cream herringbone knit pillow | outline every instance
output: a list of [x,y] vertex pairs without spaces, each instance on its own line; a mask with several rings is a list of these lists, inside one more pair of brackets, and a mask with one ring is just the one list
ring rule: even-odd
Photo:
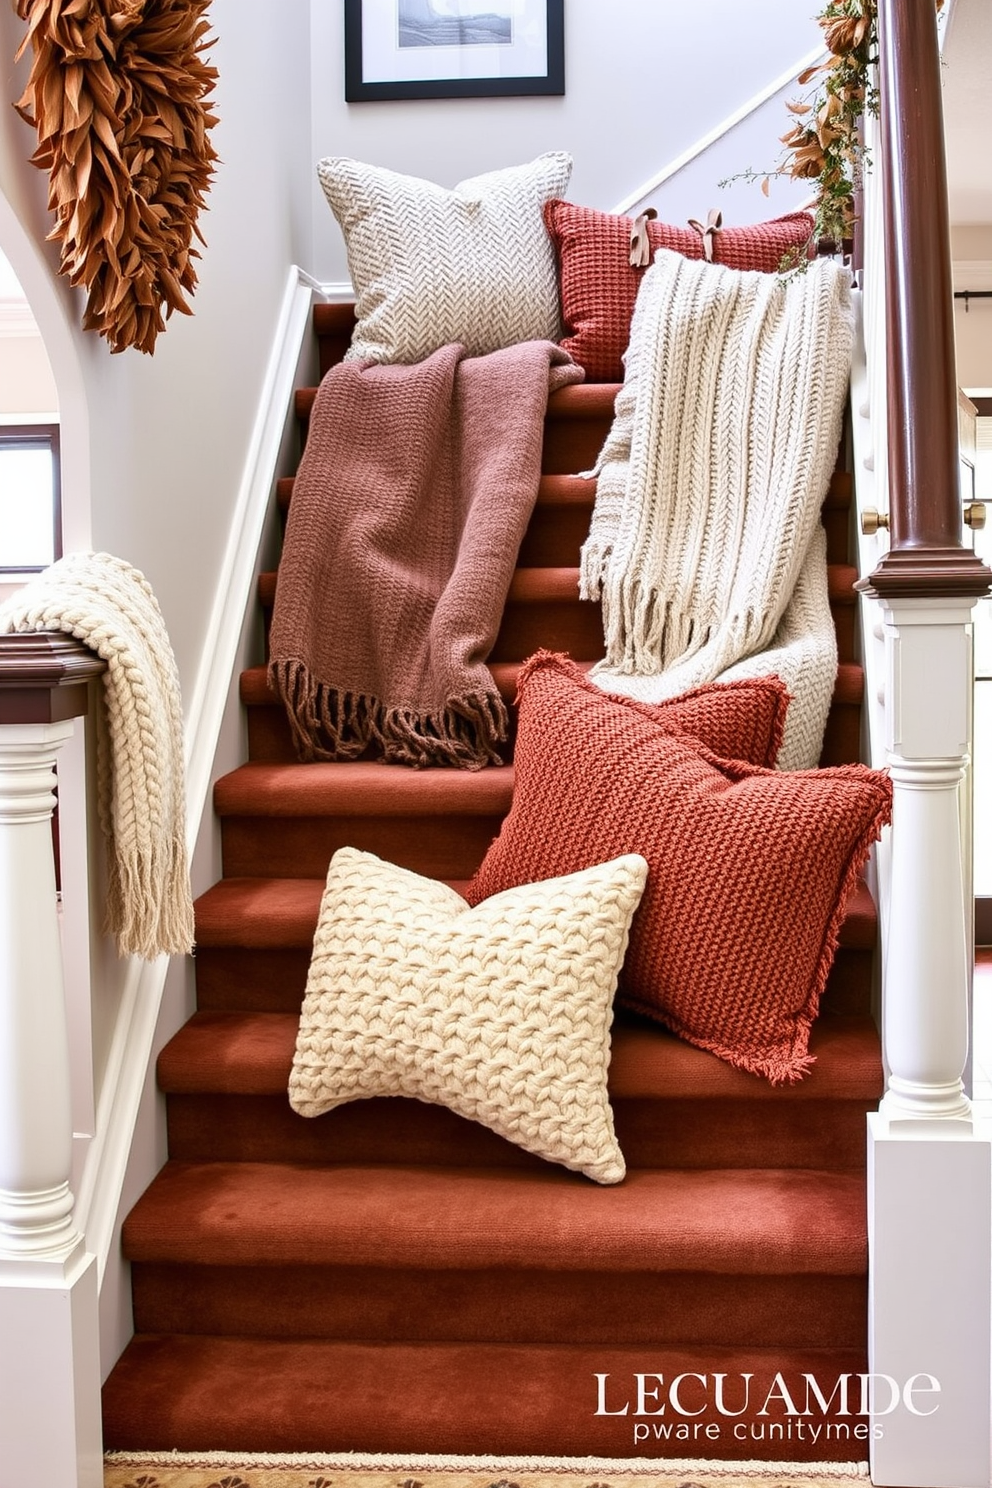
[[533,1153],[605,1183],[617,1183],[625,1173],[607,1092],[613,1000],[632,916],[646,884],[646,860],[633,854],[573,874],[502,892],[472,908],[450,888],[352,848],[342,848],[331,861],[321,907],[289,1087],[290,1103],[303,1116],[316,1116],[351,1100],[380,1095],[406,1096],[441,1105],[483,1124]]
[[551,151],[525,165],[494,171],[464,181],[448,190],[430,182],[342,157],[323,158],[316,167],[322,188],[344,234],[356,303],[357,326],[347,356],[382,363],[416,363],[447,344],[463,343],[470,355],[481,355],[529,340],[558,340],[560,328],[556,259],[541,213],[545,201],[563,194],[571,174],[571,156]]

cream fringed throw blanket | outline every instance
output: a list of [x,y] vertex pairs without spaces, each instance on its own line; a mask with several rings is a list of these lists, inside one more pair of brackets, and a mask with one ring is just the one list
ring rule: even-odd
[[530,341],[481,357],[468,357],[462,346],[447,346],[415,365],[376,365],[356,360],[332,368],[319,388],[294,489],[279,573],[270,641],[269,680],[284,702],[301,759],[352,759],[373,743],[387,761],[412,765],[445,764],[473,768],[500,761],[497,746],[506,734],[506,709],[485,663],[497,633],[519,546],[537,495],[548,392],[584,376],[563,351],[548,341]]
[[853,328],[849,271],[822,259],[792,278],[735,271],[661,250],[641,283],[613,426],[597,464],[597,495],[590,533],[581,557],[581,596],[602,599],[607,654],[592,675],[601,688],[656,702],[710,681],[778,673],[792,695],[779,762],[781,768],[811,768],[818,760],[836,673],[836,643],[828,604],[825,541],[819,516],[837,454],[850,367]]
[[101,825],[108,842],[107,930],[116,938],[119,953],[153,958],[160,954],[189,952],[195,935],[187,858],[182,706],[173,652],[156,599],[143,575],[120,559],[105,553],[77,553],[63,558],[35,578],[0,607],[0,632],[60,631],[75,636],[108,663],[103,678],[103,706],[97,714],[98,803]]

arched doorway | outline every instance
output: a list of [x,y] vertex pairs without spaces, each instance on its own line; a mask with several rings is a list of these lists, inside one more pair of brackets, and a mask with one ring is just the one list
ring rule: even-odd
[[0,582],[10,584],[52,562],[62,552],[61,474],[58,391],[42,335],[17,273],[0,247]]

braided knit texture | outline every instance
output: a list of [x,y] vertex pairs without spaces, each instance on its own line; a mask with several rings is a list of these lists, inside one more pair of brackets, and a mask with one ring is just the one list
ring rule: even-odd
[[[628,690],[643,701],[657,701],[725,675],[738,663],[774,648],[776,668],[794,693],[780,765],[790,768],[811,767],[818,759],[836,672],[836,646],[826,598],[825,546],[819,537],[819,513],[836,459],[849,376],[853,328],[848,271],[825,259],[788,279],[697,262],[662,249],[644,276],[634,314],[624,383],[616,403],[614,422],[597,464],[597,495],[590,532],[582,553],[580,591],[584,598],[602,598],[606,655],[593,674],[597,684],[613,692]],[[796,645],[803,653],[792,661],[784,654]]]
[[[835,952],[840,924],[870,846],[891,816],[892,786],[887,775],[860,765],[787,772],[718,756],[678,725],[712,734],[713,724],[687,710],[681,714],[606,695],[561,657],[539,652],[520,672],[513,805],[465,895],[474,904],[518,884],[573,872],[621,853],[638,853],[649,863],[648,883],[633,923],[617,1001],[662,1022],[689,1042],[774,1083],[797,1081],[812,1064],[807,1042]],[[759,696],[729,688],[722,705],[741,721],[745,740],[761,717]]]
[[332,857],[322,901],[289,1088],[290,1103],[302,1116],[315,1116],[351,1100],[384,1095],[405,1096],[445,1106],[538,1155],[606,1184],[620,1182],[625,1172],[607,1093],[613,999],[632,916],[644,889],[648,865],[634,854],[565,877],[515,888],[471,909],[453,889],[352,848],[341,848]]
[[542,217],[543,203],[567,189],[572,160],[565,152],[547,152],[529,163],[491,172],[460,182],[451,191],[428,181],[342,157],[325,157],[317,166],[319,181],[344,235],[356,303],[357,324],[347,357],[381,363],[416,363],[448,344],[459,343],[474,357],[530,340],[556,340],[561,333],[556,260]]
[[97,713],[98,812],[108,848],[106,928],[115,938],[119,952],[151,959],[162,953],[187,953],[193,945],[194,923],[185,838],[186,821],[182,707],[177,669],[163,617],[145,576],[124,561],[106,553],[74,553],[53,564],[0,607],[0,632],[60,631],[76,637],[106,661],[101,707]]

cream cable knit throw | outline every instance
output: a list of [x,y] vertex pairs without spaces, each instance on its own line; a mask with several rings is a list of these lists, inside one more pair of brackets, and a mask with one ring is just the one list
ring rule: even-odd
[[817,763],[836,673],[836,646],[827,602],[825,548],[819,514],[836,458],[848,381],[853,330],[848,271],[826,259],[789,278],[727,269],[660,250],[640,287],[613,425],[596,466],[597,494],[590,532],[581,557],[580,591],[583,598],[602,598],[606,656],[592,674],[598,686],[655,702],[712,680],[777,672],[793,692],[779,764],[783,768],[807,768]]
[[164,952],[187,953],[193,945],[194,925],[185,838],[185,798],[182,709],[176,663],[158,604],[142,573],[107,553],[77,553],[58,560],[0,607],[0,632],[61,631],[75,636],[105,660],[104,707],[98,711],[97,748],[99,814],[108,845],[107,929],[116,939],[119,953],[152,958]]

